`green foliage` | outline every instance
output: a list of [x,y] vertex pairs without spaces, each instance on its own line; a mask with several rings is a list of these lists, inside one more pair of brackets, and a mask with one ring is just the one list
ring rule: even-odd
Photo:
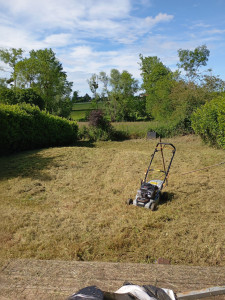
[[6,87],[0,87],[0,103],[9,104],[13,105],[14,104],[18,103],[16,96],[16,95],[15,91]]
[[41,110],[44,109],[44,101],[34,90],[30,88],[28,89],[18,89],[20,88],[9,89],[5,87],[1,87],[3,88],[0,88],[0,103],[9,104],[25,103],[38,106]]
[[102,128],[91,126],[84,126],[80,129],[79,134],[79,138],[82,139],[93,141],[98,141],[98,140],[102,141],[106,141],[114,139],[113,138],[113,132],[111,131],[107,131],[102,129]]
[[0,52],[0,61],[1,59],[4,63],[9,65],[9,66],[12,70],[10,79],[6,82],[9,83],[14,83],[14,87],[18,86],[17,85],[17,79],[16,66],[17,62],[21,60],[22,59],[22,55],[24,51],[20,47],[19,49],[11,48],[9,49],[4,49],[6,50],[1,49]]
[[[98,108],[98,102],[101,99],[104,104],[104,110],[108,116],[112,121],[133,120],[137,118],[143,111],[142,106],[138,104],[136,100],[135,94],[139,89],[137,80],[133,78],[132,74],[125,70],[120,73],[118,69],[112,69],[109,76],[104,72],[100,72],[99,75],[93,74],[89,81],[89,85],[94,97],[95,104],[95,108]],[[101,88],[101,92],[97,93],[97,88]],[[109,90],[108,84],[111,88]]]
[[202,86],[206,91],[212,95],[212,97],[218,96],[221,93],[225,91],[225,81],[224,81],[217,76],[205,74],[203,77]]
[[98,75],[96,74],[92,74],[91,78],[88,81],[89,86],[91,91],[93,94],[95,100],[97,101],[98,96],[97,92],[98,86],[99,88],[98,81]]
[[72,110],[73,105],[70,99],[71,98],[63,98],[65,99],[60,98],[58,104],[58,109],[55,114],[60,117],[67,118],[69,118]]
[[178,55],[180,60],[180,64],[178,64],[179,67],[185,69],[186,73],[189,78],[193,78],[198,75],[198,69],[202,66],[206,66],[210,52],[205,45],[195,48],[193,51],[189,50],[185,50],[179,49],[178,51]]
[[169,122],[167,121],[163,121],[155,123],[153,121],[152,125],[149,126],[148,131],[155,131],[160,138],[171,137],[180,135],[184,135],[192,132],[191,126],[190,125],[190,121],[187,119],[183,120],[179,120],[181,121],[173,120]]
[[67,81],[67,76],[63,69],[62,65],[57,59],[52,49],[45,49],[43,50],[34,50],[30,51],[30,57],[18,62],[15,67],[16,72],[18,80],[18,83],[21,88],[25,88],[29,87],[36,91],[38,95],[41,96],[45,103],[45,107],[49,112],[53,114],[62,115],[67,117],[69,116],[68,112],[65,116],[65,110],[62,114],[64,104],[68,109],[68,99],[72,90],[72,82]]
[[22,103],[24,102],[28,104],[32,104],[38,106],[42,111],[44,108],[44,101],[33,89],[30,88],[26,89],[16,89],[15,95],[16,94],[17,103]]
[[225,149],[225,98],[223,95],[212,100],[199,108],[193,113],[192,118],[192,126],[195,132],[195,133],[199,134],[204,141],[212,145],[216,145]]
[[123,70],[121,74],[117,69],[112,69],[110,73],[109,82],[110,82],[111,90],[107,92],[109,100],[106,104],[106,112],[110,117],[112,121],[121,121],[125,120],[128,121],[133,119],[137,112],[138,107],[135,102],[135,94],[139,89],[137,80],[133,78],[132,74]]
[[22,150],[44,147],[66,145],[71,144],[77,140],[78,125],[75,123],[59,117],[51,115],[48,113],[28,104],[22,104],[12,105],[0,104],[0,129],[1,127],[0,136],[0,154],[6,154]]
[[85,139],[93,141],[97,141],[99,140],[103,141],[114,140],[122,140],[128,137],[126,133],[114,129],[110,122],[106,117],[103,111],[101,110],[92,110],[89,116],[89,126],[82,126],[79,131],[79,135],[80,139]]
[[79,101],[79,91],[74,91],[72,96],[71,100],[73,104],[76,103],[80,102]]
[[170,117],[173,110],[173,106],[171,104],[169,97],[170,93],[175,81],[176,74],[172,72],[161,62],[159,58],[155,56],[151,57],[144,57],[140,54],[141,66],[141,75],[143,79],[142,87],[146,92],[146,111],[151,115],[157,120],[161,120]]
[[173,109],[173,111],[171,115],[171,119],[179,121],[187,119],[190,120],[191,115],[196,109],[197,108],[204,104],[208,100],[210,100],[210,96],[205,89],[201,87],[190,81],[188,82],[182,81],[184,80],[179,80],[174,83],[173,87],[169,96],[170,104]]

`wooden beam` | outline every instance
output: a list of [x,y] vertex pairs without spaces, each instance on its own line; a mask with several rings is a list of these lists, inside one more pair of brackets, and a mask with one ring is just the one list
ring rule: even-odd
[[219,287],[215,287],[207,288],[199,290],[187,292],[179,293],[177,293],[177,299],[181,300],[198,299],[213,296],[225,294],[225,286],[221,286]]

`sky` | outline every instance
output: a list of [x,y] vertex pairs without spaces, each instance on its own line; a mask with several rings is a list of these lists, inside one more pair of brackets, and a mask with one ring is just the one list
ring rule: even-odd
[[67,74],[68,80],[73,82],[73,90],[79,91],[79,95],[91,94],[87,81],[93,73],[104,71],[109,74],[111,69],[115,68],[121,71],[126,70],[141,82],[139,53],[145,56],[157,56],[170,70],[176,70],[178,61],[177,49],[193,49],[204,44],[210,51],[210,57],[206,68],[202,72],[209,68],[213,69],[213,74],[225,80],[225,0],[96,0],[0,0],[0,48],[24,48],[26,56],[33,49],[52,48]]

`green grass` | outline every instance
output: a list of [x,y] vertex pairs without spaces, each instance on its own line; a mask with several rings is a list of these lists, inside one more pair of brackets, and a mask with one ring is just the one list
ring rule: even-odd
[[[77,121],[85,119],[87,113],[94,109],[96,109],[95,108],[91,102],[86,102],[84,103],[77,103],[73,105],[72,111],[70,116],[73,120]],[[102,109],[103,107],[103,103],[101,102],[99,103],[98,104],[98,109]]]
[[155,121],[144,122],[142,121],[139,122],[118,122],[112,123],[113,127],[117,130],[122,131],[128,134],[129,136],[134,137],[146,137],[150,126],[155,126],[159,123]]
[[[169,126],[173,126],[173,124],[168,124],[168,122],[152,121],[141,121],[137,122],[113,122],[111,123],[116,130],[124,132],[131,138],[146,138],[147,136],[148,131],[156,131],[160,136],[164,137],[164,135],[168,135],[169,134],[168,130]],[[88,124],[88,122],[77,122],[80,127],[89,125]]]
[[82,111],[72,111],[70,115],[71,118],[75,121],[77,121],[85,119],[86,115],[86,112],[88,112],[84,110]]
[[169,185],[164,189],[169,195],[168,202],[161,202],[156,212],[142,208],[124,205],[126,200],[134,197],[142,179],[157,141],[142,139],[119,142],[99,142],[93,145],[81,143],[76,147],[51,148],[27,152],[0,158],[0,208],[1,212],[0,225],[0,258],[26,258],[99,261],[144,262],[151,263],[160,257],[168,258],[172,264],[225,266],[225,242],[224,229],[225,217],[224,212],[225,178],[224,165],[185,175],[183,173],[218,163],[224,160],[224,151],[203,145],[200,139],[194,135],[163,140],[167,142],[172,142],[177,148],[169,179]]

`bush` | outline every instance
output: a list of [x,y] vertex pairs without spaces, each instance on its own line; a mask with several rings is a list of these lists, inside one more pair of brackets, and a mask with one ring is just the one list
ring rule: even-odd
[[99,140],[103,141],[112,140],[122,140],[127,138],[127,134],[123,132],[115,130],[112,126],[109,120],[107,120],[102,110],[95,110],[90,112],[89,119],[89,126],[83,126],[79,131],[79,138],[82,139],[86,139],[91,141],[95,141]]
[[192,116],[192,126],[196,134],[199,134],[204,141],[212,145],[216,145],[225,149],[225,98],[223,95],[212,100],[196,110]]
[[22,150],[53,146],[60,146],[74,143],[77,139],[78,131],[78,127],[76,123],[50,114],[44,111],[40,111],[39,107],[32,106],[28,104],[20,104],[12,105],[0,104],[0,154],[5,154]]
[[99,109],[100,110],[94,110],[90,112],[89,117],[89,125],[92,127],[100,128],[105,131],[107,131],[111,130],[111,125],[109,120],[107,120],[103,111]]

